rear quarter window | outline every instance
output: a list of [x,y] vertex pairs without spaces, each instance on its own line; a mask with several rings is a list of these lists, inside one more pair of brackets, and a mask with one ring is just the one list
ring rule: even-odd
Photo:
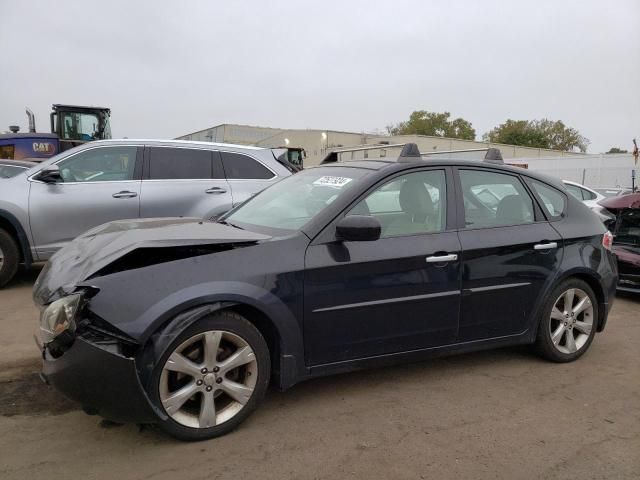
[[223,166],[227,179],[272,179],[275,175],[270,170],[260,163],[252,158],[242,154],[227,152],[221,152]]
[[541,182],[534,180],[528,179],[528,181],[535,192],[541,201],[542,207],[551,221],[551,219],[558,219],[564,216],[566,209],[566,202],[565,195],[558,190]]

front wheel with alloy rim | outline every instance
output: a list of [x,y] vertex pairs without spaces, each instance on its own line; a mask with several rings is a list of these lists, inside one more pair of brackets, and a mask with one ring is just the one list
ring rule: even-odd
[[15,275],[18,269],[20,253],[17,244],[11,235],[6,231],[0,228],[0,288],[7,284]]
[[597,300],[593,291],[587,283],[578,279],[569,279],[560,284],[552,293],[543,311],[543,315],[539,323],[536,345],[542,356],[552,361],[559,362],[567,362],[575,360],[585,353],[593,340],[596,330],[598,318]]
[[233,311],[222,311],[201,320],[183,332],[169,347],[156,366],[153,377],[156,403],[168,416],[167,420],[160,422],[160,427],[168,433],[183,440],[202,440],[226,434],[240,424],[257,406],[267,390],[270,373],[270,355],[265,340],[255,326],[243,317]]

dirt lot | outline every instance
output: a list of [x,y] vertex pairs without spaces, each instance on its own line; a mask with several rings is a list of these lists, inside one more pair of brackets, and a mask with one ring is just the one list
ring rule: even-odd
[[237,431],[220,439],[194,444],[176,442],[153,429],[111,425],[78,411],[77,407],[43,385],[37,378],[38,358],[32,336],[36,328],[36,310],[29,299],[36,272],[23,272],[18,280],[0,294],[0,479],[172,479],[234,479],[439,478],[608,478],[640,478],[640,297],[627,296],[618,298],[605,333],[598,336],[588,353],[575,364],[557,365],[541,361],[524,348],[512,348],[435,360],[424,363],[337,376],[303,383],[284,393],[270,392],[264,405]]

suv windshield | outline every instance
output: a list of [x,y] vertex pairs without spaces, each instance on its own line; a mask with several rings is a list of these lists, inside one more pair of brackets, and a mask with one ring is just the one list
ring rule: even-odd
[[248,225],[284,230],[297,230],[301,228],[340,196],[350,189],[368,172],[364,169],[337,167],[307,169],[277,183],[246,202],[228,216],[222,219],[228,223],[241,226]]

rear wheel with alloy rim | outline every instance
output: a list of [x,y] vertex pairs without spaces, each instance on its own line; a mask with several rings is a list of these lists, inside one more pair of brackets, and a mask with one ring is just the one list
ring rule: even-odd
[[185,440],[196,440],[217,437],[233,429],[247,417],[263,397],[268,386],[270,370],[270,360],[267,345],[259,331],[243,317],[231,311],[223,311],[197,322],[180,335],[167,350],[156,367],[154,378],[157,386],[156,395],[158,406],[170,417],[159,426],[172,435]]
[[557,287],[551,295],[541,318],[536,343],[541,354],[550,360],[558,362],[568,362],[576,359],[586,351],[591,343],[596,332],[597,320],[597,300],[590,286],[584,281],[577,279],[569,279]]

